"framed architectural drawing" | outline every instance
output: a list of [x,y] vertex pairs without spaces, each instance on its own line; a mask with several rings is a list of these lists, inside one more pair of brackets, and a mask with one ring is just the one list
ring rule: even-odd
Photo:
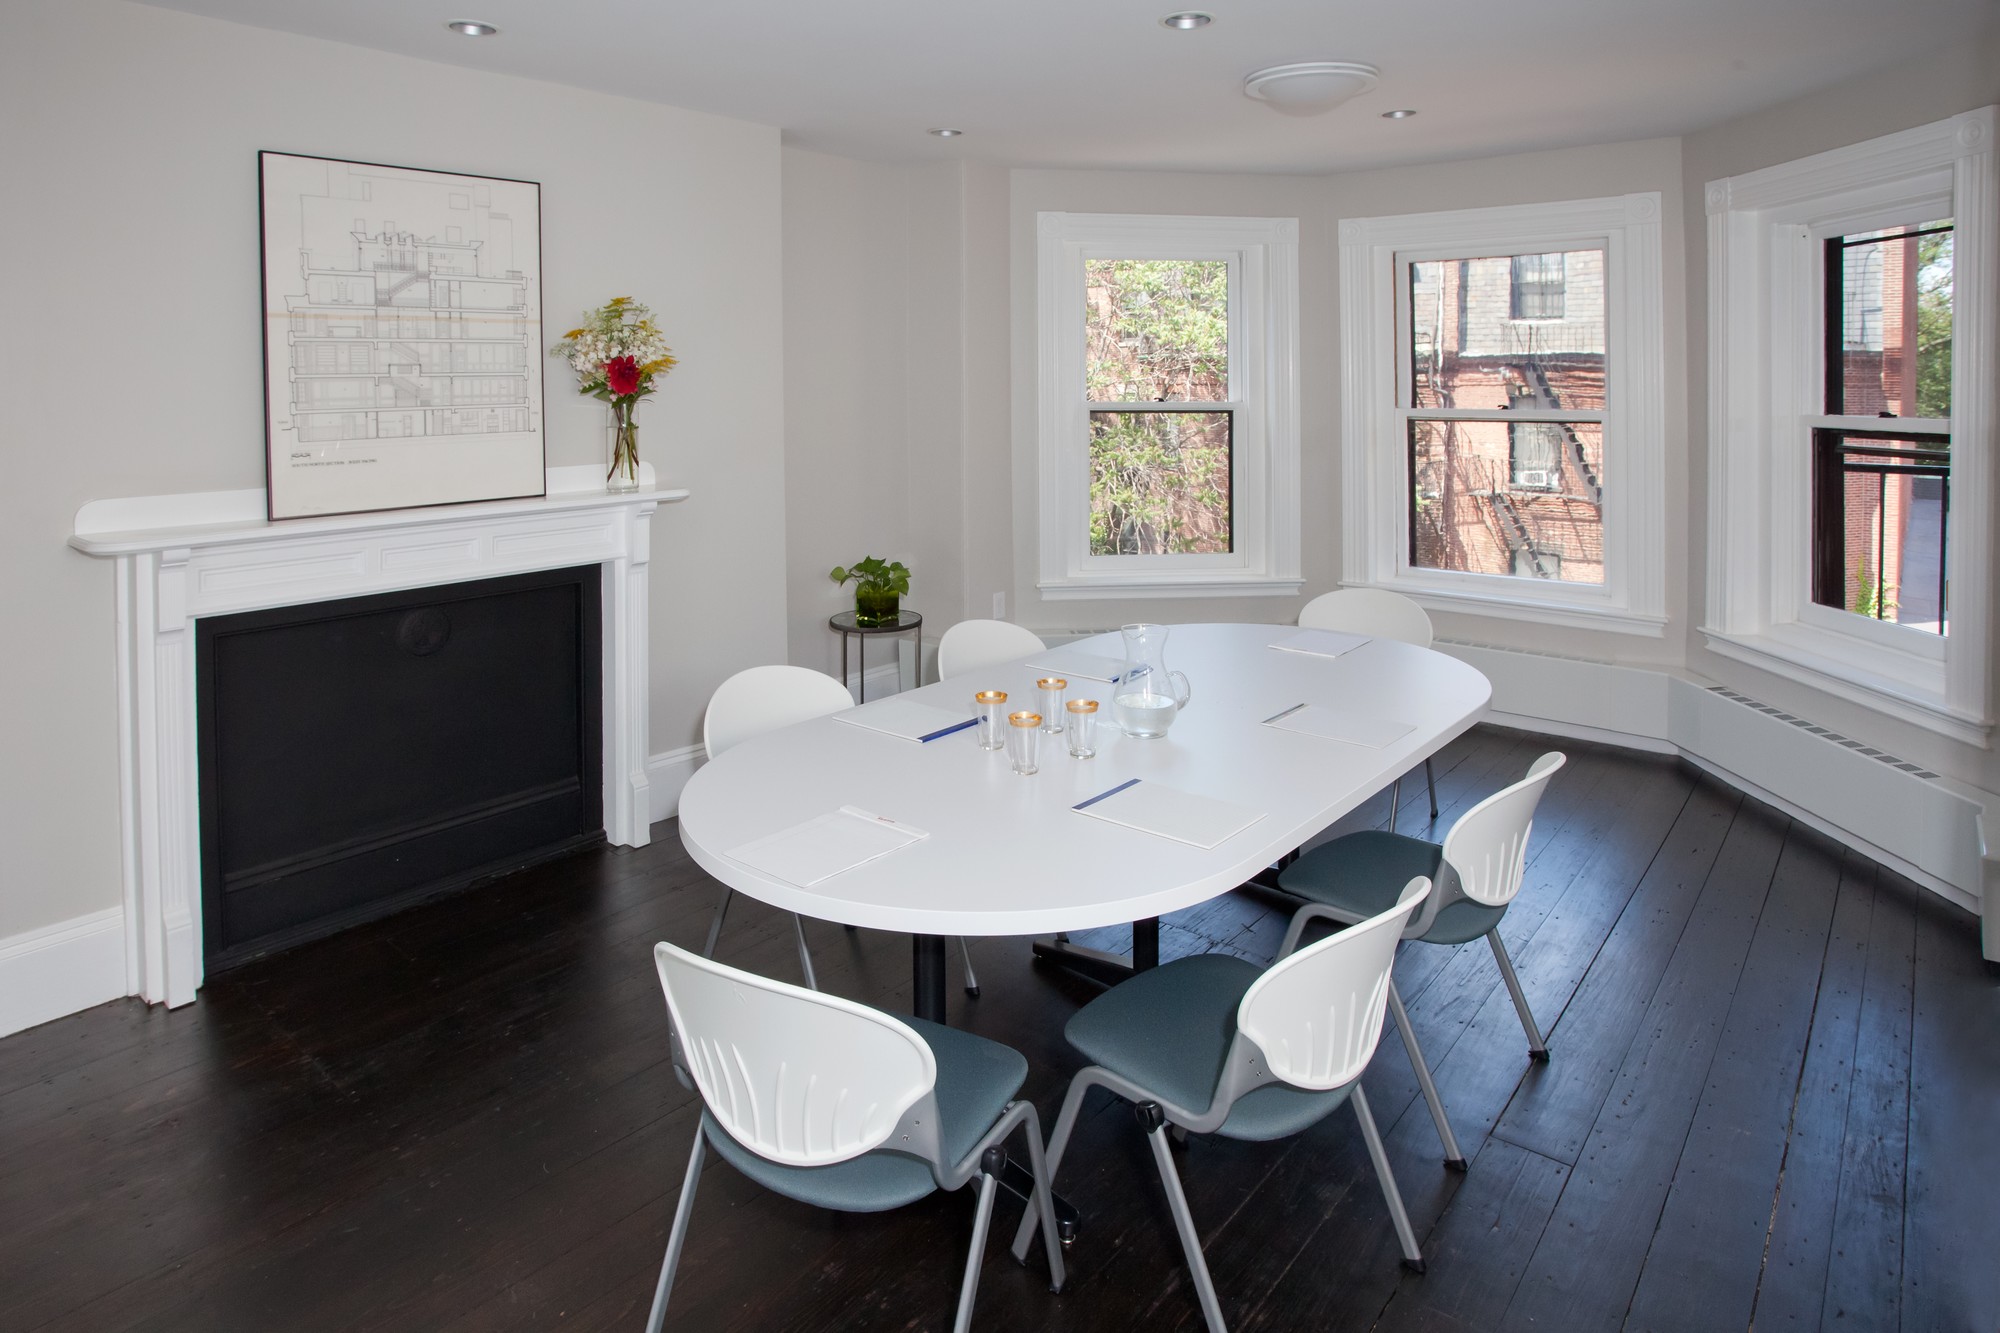
[[260,152],[268,513],[274,519],[533,496],[545,491],[538,184],[268,152]]

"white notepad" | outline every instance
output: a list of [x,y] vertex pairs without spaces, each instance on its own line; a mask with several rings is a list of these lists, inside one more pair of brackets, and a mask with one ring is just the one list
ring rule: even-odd
[[1278,650],[1327,657],[1338,657],[1369,642],[1370,637],[1331,630],[1306,629],[1269,645]]
[[1264,813],[1236,803],[1192,793],[1154,782],[1133,779],[1073,807],[1079,813],[1205,849],[1212,848],[1264,818]]
[[835,715],[836,720],[914,741],[926,741],[971,728],[976,721],[962,713],[894,696]]
[[1378,715],[1314,704],[1305,704],[1268,719],[1262,724],[1278,729],[1374,748],[1382,748],[1414,730],[1413,724]]
[[880,858],[929,836],[927,832],[848,805],[838,810],[738,847],[728,853],[730,858],[792,884],[807,888],[857,866]]
[[1060,662],[1047,660],[1030,663],[1028,669],[1039,673],[1067,678],[1073,677],[1115,684],[1121,677],[1126,667],[1123,659],[1088,653],[1063,654]]

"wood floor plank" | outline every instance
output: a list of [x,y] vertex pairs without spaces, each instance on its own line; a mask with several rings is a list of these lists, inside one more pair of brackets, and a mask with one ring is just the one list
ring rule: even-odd
[[[1914,904],[1917,920],[1907,1191],[1904,1208],[1902,1327],[1906,1330],[2000,1328],[2000,1265],[1992,1262],[1993,1238],[2000,1234],[2000,1135],[1995,1133],[1995,1108],[2000,1106],[2000,1058],[1995,1055],[1995,1034],[2000,1032],[2000,978],[1980,961],[1978,923],[1968,914],[1885,870],[1878,881],[1878,896],[1894,894]],[[1968,1240],[1984,1248],[1980,1259],[1967,1258]]]
[[1500,1327],[1504,1329],[1561,1328],[1579,1333],[1621,1327],[1672,1181],[1781,852],[1787,820],[1762,806],[1744,802],[1700,886],[1699,898],[1637,1025],[1540,1244]]
[[1541,1077],[1522,1087],[1494,1131],[1516,1145],[1574,1165],[1588,1138],[1736,818],[1742,798],[1710,779],[1700,780],[1668,836],[1590,962],[1589,969],[1549,1036],[1551,1062]]
[[1777,1199],[1772,1214],[1751,1319],[1759,1329],[1807,1330],[1820,1328],[1841,1168],[1841,1159],[1869,950],[1875,892],[1876,866],[1851,852],[1843,857],[1836,904],[1816,993],[1811,1032],[1786,1135]]
[[1837,1200],[1831,1219],[1831,1252],[1822,1318],[1848,1328],[1893,1330],[1901,1325],[1903,1219],[1908,1127],[1915,926],[1914,901],[1905,893],[1877,890],[1845,1123]]

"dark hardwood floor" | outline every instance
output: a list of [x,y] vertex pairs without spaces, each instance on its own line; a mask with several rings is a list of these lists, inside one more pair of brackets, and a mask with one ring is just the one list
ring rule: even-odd
[[[1486,946],[1406,946],[1396,971],[1472,1168],[1449,1175],[1393,1027],[1366,1081],[1430,1269],[1405,1275],[1360,1138],[1345,1110],[1295,1140],[1263,1145],[1196,1139],[1180,1163],[1230,1323],[1236,1330],[1996,1329],[2000,1311],[2000,985],[1982,969],[1972,917],[1678,762],[1568,742],[1570,757],[1537,818],[1526,887],[1502,927],[1553,1051],[1534,1066]],[[0,1041],[0,1330],[337,1330],[640,1329],[696,1117],[667,1063],[666,1014],[648,952],[657,938],[699,945],[717,893],[666,824],[646,850],[585,853],[214,978],[194,1007],[169,1013],[121,1001]],[[716,1165],[701,1188],[670,1329],[944,1329],[970,1231],[969,1191],[882,1216],[837,1217],[780,1200]],[[1106,1100],[1085,1115],[1059,1186],[1085,1213],[1065,1295],[1004,1254],[1017,1206],[1003,1197],[977,1310],[982,1329],[1197,1330],[1201,1322],[1143,1143],[1129,1113]],[[1059,1032],[1089,986],[1031,965],[1025,940],[975,942],[983,998],[953,993],[953,1021],[1023,1050],[1046,1125],[1076,1064]],[[894,1009],[909,1003],[906,938],[810,926],[823,986]],[[1163,954],[1220,949],[1267,961],[1286,920],[1274,901],[1239,892],[1167,921]],[[1440,828],[1552,743],[1481,728],[1439,756]],[[786,919],[744,900],[724,936],[725,959],[784,979],[797,976]],[[1423,784],[1406,782],[1402,829],[1423,827]]]

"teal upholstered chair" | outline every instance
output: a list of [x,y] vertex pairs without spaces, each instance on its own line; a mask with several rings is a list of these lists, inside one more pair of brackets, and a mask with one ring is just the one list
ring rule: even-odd
[[[1483,800],[1454,822],[1442,845],[1379,830],[1349,834],[1306,852],[1279,872],[1279,888],[1305,901],[1292,920],[1279,956],[1292,951],[1305,928],[1317,919],[1344,924],[1370,919],[1395,899],[1401,885],[1417,874],[1434,878],[1437,889],[1406,929],[1406,938],[1451,946],[1486,937],[1528,1039],[1531,1059],[1546,1062],[1548,1051],[1497,927],[1521,886],[1533,814],[1549,781],[1566,761],[1560,752],[1539,756],[1523,779]],[[1389,1011],[1402,1038],[1445,1149],[1447,1166],[1462,1172],[1466,1164],[1401,999],[1391,979],[1388,992]]]
[[654,955],[673,1023],[676,1068],[697,1090],[704,1104],[648,1323],[648,1333],[660,1333],[707,1150],[714,1152],[760,1185],[801,1202],[844,1212],[881,1212],[979,1181],[974,1227],[954,1328],[959,1333],[969,1327],[1007,1137],[1023,1130],[1034,1186],[1029,1209],[1042,1216],[1053,1291],[1066,1280],[1034,1106],[1015,1097],[1027,1073],[1026,1061],[1012,1049],[965,1032],[915,1019],[900,1020],[851,1001],[755,976],[661,942]]
[[[1169,1127],[1251,1141],[1273,1140],[1302,1132],[1345,1104],[1353,1107],[1408,1266],[1421,1273],[1424,1263],[1359,1080],[1373,1054],[1381,1032],[1390,966],[1403,926],[1431,891],[1428,879],[1411,878],[1385,909],[1363,923],[1282,959],[1266,970],[1233,955],[1209,954],[1186,957],[1136,975],[1085,1005],[1065,1028],[1069,1041],[1091,1063],[1074,1076],[1055,1126],[1047,1155],[1051,1180],[1059,1168],[1085,1096],[1099,1086],[1134,1104],[1147,1136],[1210,1331],[1224,1333],[1221,1310],[1167,1141]],[[1023,1258],[1043,1217],[1031,1212],[1016,1234],[1015,1255]]]

